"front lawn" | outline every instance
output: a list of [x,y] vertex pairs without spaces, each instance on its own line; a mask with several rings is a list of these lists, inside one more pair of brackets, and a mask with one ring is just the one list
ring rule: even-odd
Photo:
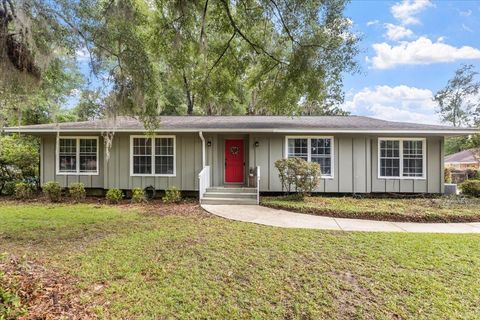
[[6,253],[0,267],[6,275],[0,280],[0,288],[21,297],[24,308],[31,315],[41,315],[46,309],[49,316],[145,319],[173,318],[186,319],[251,319],[391,319],[476,318],[480,312],[480,235],[407,234],[395,233],[353,233],[277,228],[226,220],[205,214],[196,204],[131,206],[55,205],[50,207],[0,204],[0,248]]
[[471,198],[455,197],[421,198],[373,198],[365,197],[361,198],[349,197],[327,197],[317,196],[307,197],[303,200],[298,200],[290,196],[284,197],[262,197],[261,204],[265,206],[280,209],[303,213],[344,218],[352,218],[395,221],[428,222],[476,222],[480,221],[480,199]]

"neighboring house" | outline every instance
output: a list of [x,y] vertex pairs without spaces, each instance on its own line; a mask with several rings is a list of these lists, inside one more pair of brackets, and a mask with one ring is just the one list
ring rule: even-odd
[[445,159],[445,166],[457,170],[464,170],[471,169],[476,170],[480,169],[480,149],[470,149],[466,150],[446,156]]
[[[40,177],[42,183],[54,180],[66,187],[73,182],[83,182],[87,188],[118,188],[127,190],[137,187],[152,187],[161,190],[173,185],[184,191],[199,191],[203,203],[257,203],[259,192],[281,192],[282,188],[274,162],[285,157],[300,157],[306,160],[321,163],[322,179],[317,191],[324,193],[444,193],[444,136],[474,134],[477,130],[442,126],[392,122],[357,116],[309,116],[297,117],[275,116],[162,116],[154,138],[148,137],[141,122],[131,117],[117,117],[115,122],[104,120],[85,122],[50,124],[7,128],[6,132],[21,132],[39,136],[41,140],[41,162]],[[107,133],[114,133],[110,148],[104,147]],[[258,180],[259,188],[244,188],[255,187]]]

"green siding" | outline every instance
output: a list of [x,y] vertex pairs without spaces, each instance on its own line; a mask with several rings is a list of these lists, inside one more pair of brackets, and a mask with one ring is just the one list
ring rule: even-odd
[[[201,170],[202,163],[202,145],[198,133],[176,133],[176,177],[130,177],[130,133],[117,133],[114,137],[108,161],[105,156],[102,136],[99,140],[99,175],[86,176],[70,175],[56,175],[55,135],[46,135],[42,136],[41,155],[41,182],[56,180],[64,187],[74,182],[81,181],[89,188],[113,188],[130,189],[137,187],[153,186],[157,189],[164,189],[170,186],[175,186],[182,190],[198,190],[198,174]],[[367,193],[374,192],[443,193],[443,165],[444,147],[443,137],[427,137],[426,179],[378,179],[378,136],[336,135],[334,139],[334,179],[322,179],[317,192],[336,193]],[[243,138],[245,142],[245,184],[248,184],[248,170],[257,166],[261,167],[261,176],[260,187],[261,191],[281,192],[281,185],[274,162],[285,155],[285,135],[252,133],[247,135],[241,134],[232,134],[209,133],[204,134],[206,142],[211,141],[211,146],[206,148],[206,162],[211,168],[211,178],[214,186],[223,185],[224,175],[224,148],[225,138]],[[258,147],[253,146],[255,142],[259,143]]]

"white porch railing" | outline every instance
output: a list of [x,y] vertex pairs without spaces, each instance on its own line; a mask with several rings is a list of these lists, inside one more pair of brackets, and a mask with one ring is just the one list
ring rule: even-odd
[[202,200],[207,189],[207,188],[211,187],[210,176],[210,166],[204,166],[204,167],[199,174],[199,199]]
[[259,204],[260,196],[259,198],[260,182],[260,166],[257,166],[255,172],[256,170],[256,180],[257,196],[257,205]]

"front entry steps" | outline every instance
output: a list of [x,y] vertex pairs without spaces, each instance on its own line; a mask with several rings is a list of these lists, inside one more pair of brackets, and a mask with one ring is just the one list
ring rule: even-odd
[[230,205],[228,204],[237,205],[257,205],[257,188],[239,187],[209,187],[204,194],[203,199],[201,199],[201,204],[218,205]]

